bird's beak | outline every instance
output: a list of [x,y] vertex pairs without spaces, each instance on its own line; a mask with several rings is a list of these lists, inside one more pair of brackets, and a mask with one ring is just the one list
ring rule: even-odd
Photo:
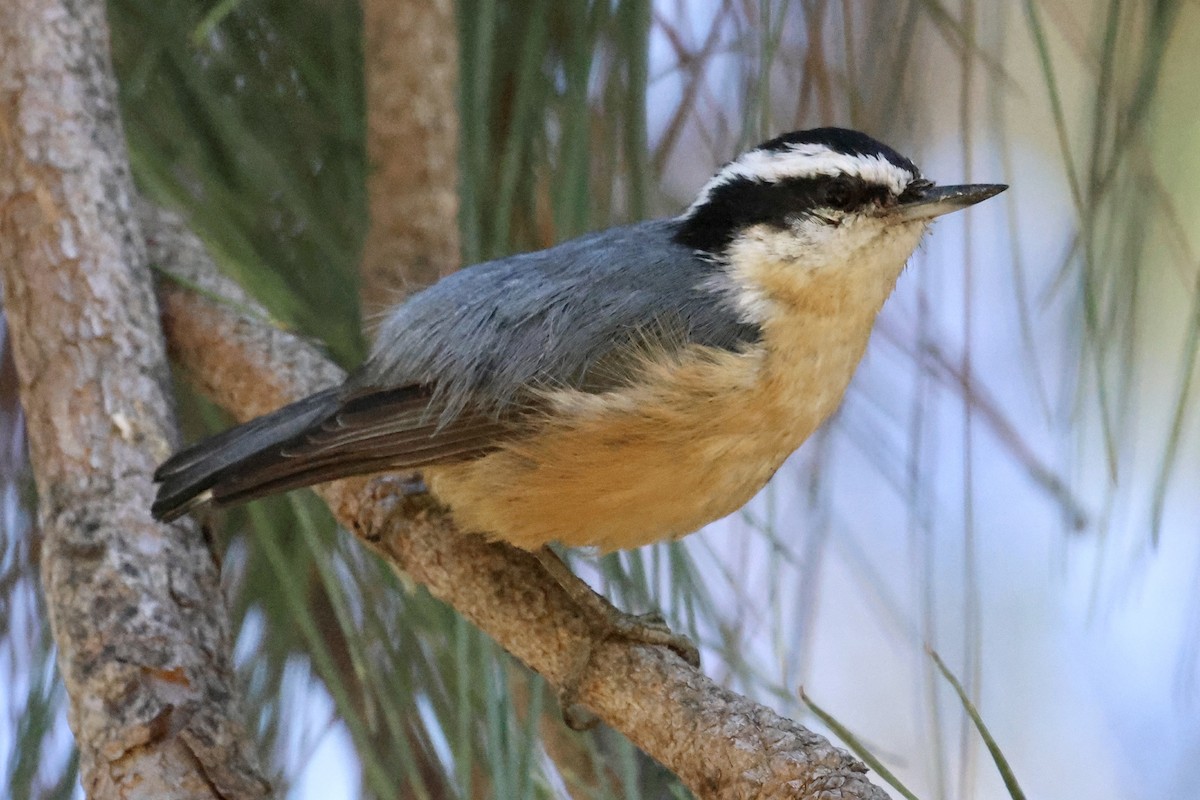
[[907,191],[899,204],[886,210],[889,216],[905,221],[930,220],[939,216],[966,208],[998,194],[1007,189],[1007,185],[999,184],[974,184],[970,185],[944,186],[932,185],[918,189],[911,197]]

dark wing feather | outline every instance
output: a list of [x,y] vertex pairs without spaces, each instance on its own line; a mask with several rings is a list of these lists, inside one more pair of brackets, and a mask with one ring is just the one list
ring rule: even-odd
[[429,391],[413,387],[356,392],[321,423],[240,463],[239,468],[213,487],[213,502],[223,505],[353,475],[389,470],[417,469],[435,463],[473,459],[492,450],[521,427],[515,413],[501,419],[467,409],[445,425],[439,425],[436,409],[431,410]]
[[227,505],[325,481],[386,470],[413,469],[440,462],[471,459],[488,452],[519,429],[521,413],[509,413],[502,417],[466,410],[446,424],[438,425],[439,409],[431,403],[431,392],[421,386],[383,389],[327,390],[194,445],[167,461],[155,474],[160,486],[152,511],[156,518],[168,520],[178,517],[198,502],[210,500],[217,505]]

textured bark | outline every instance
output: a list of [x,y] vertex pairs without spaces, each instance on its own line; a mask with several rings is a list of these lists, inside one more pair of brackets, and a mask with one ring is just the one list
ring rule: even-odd
[[366,239],[361,267],[364,319],[371,319],[414,287],[427,285],[458,268],[458,33],[452,0],[363,0],[367,118],[367,149],[370,166],[367,185],[371,222]]
[[[459,533],[447,513],[425,498],[407,498],[393,491],[388,478],[340,480],[317,488],[342,523],[390,563],[424,585],[552,683],[560,686],[579,652],[592,648],[593,661],[580,689],[580,701],[676,774],[701,798],[886,798],[885,792],[868,782],[863,765],[818,735],[718,685],[668,651],[617,640],[600,640],[560,587],[546,577],[536,559],[521,550]],[[160,296],[170,352],[203,391],[243,420],[340,381],[343,373],[305,343],[269,325],[242,291],[217,275],[198,241],[172,216],[148,208],[144,215],[154,261],[183,280],[162,282]]]
[[174,425],[168,398],[168,374],[144,243],[131,209],[133,194],[110,64],[103,1],[5,0],[0,3],[0,265],[39,501],[43,584],[80,755],[83,787],[93,798],[255,798],[270,793],[241,727],[232,680],[229,633],[216,565],[201,530],[192,522],[165,527],[150,520],[151,470],[173,449]]

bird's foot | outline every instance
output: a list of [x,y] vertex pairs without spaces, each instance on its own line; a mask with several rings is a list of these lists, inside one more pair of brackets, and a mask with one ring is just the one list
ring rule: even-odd
[[587,730],[599,721],[578,702],[579,690],[590,669],[595,647],[606,640],[617,638],[636,643],[669,648],[691,666],[698,668],[700,664],[699,649],[688,637],[672,632],[661,615],[656,613],[633,615],[617,609],[569,570],[559,557],[545,546],[534,553],[546,570],[567,593],[592,624],[593,630],[588,646],[577,654],[571,667],[560,683],[559,696],[564,722],[574,730]]
[[637,615],[626,613],[606,604],[605,608],[610,613],[604,623],[608,627],[607,638],[620,638],[637,643],[666,647],[672,650],[689,665],[695,668],[700,667],[700,653],[695,643],[689,637],[672,632],[662,615],[656,612]]

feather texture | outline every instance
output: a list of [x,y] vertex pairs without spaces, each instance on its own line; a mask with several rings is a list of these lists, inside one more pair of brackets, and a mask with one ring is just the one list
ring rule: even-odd
[[735,305],[713,289],[721,266],[672,240],[680,220],[665,219],[614,228],[574,239],[549,249],[479,264],[449,276],[395,309],[382,326],[371,358],[358,378],[370,385],[431,385],[445,421],[472,404],[499,413],[531,392],[575,388],[601,392],[629,384],[641,353],[677,353],[690,344],[735,351],[759,341],[758,325],[741,319]]

